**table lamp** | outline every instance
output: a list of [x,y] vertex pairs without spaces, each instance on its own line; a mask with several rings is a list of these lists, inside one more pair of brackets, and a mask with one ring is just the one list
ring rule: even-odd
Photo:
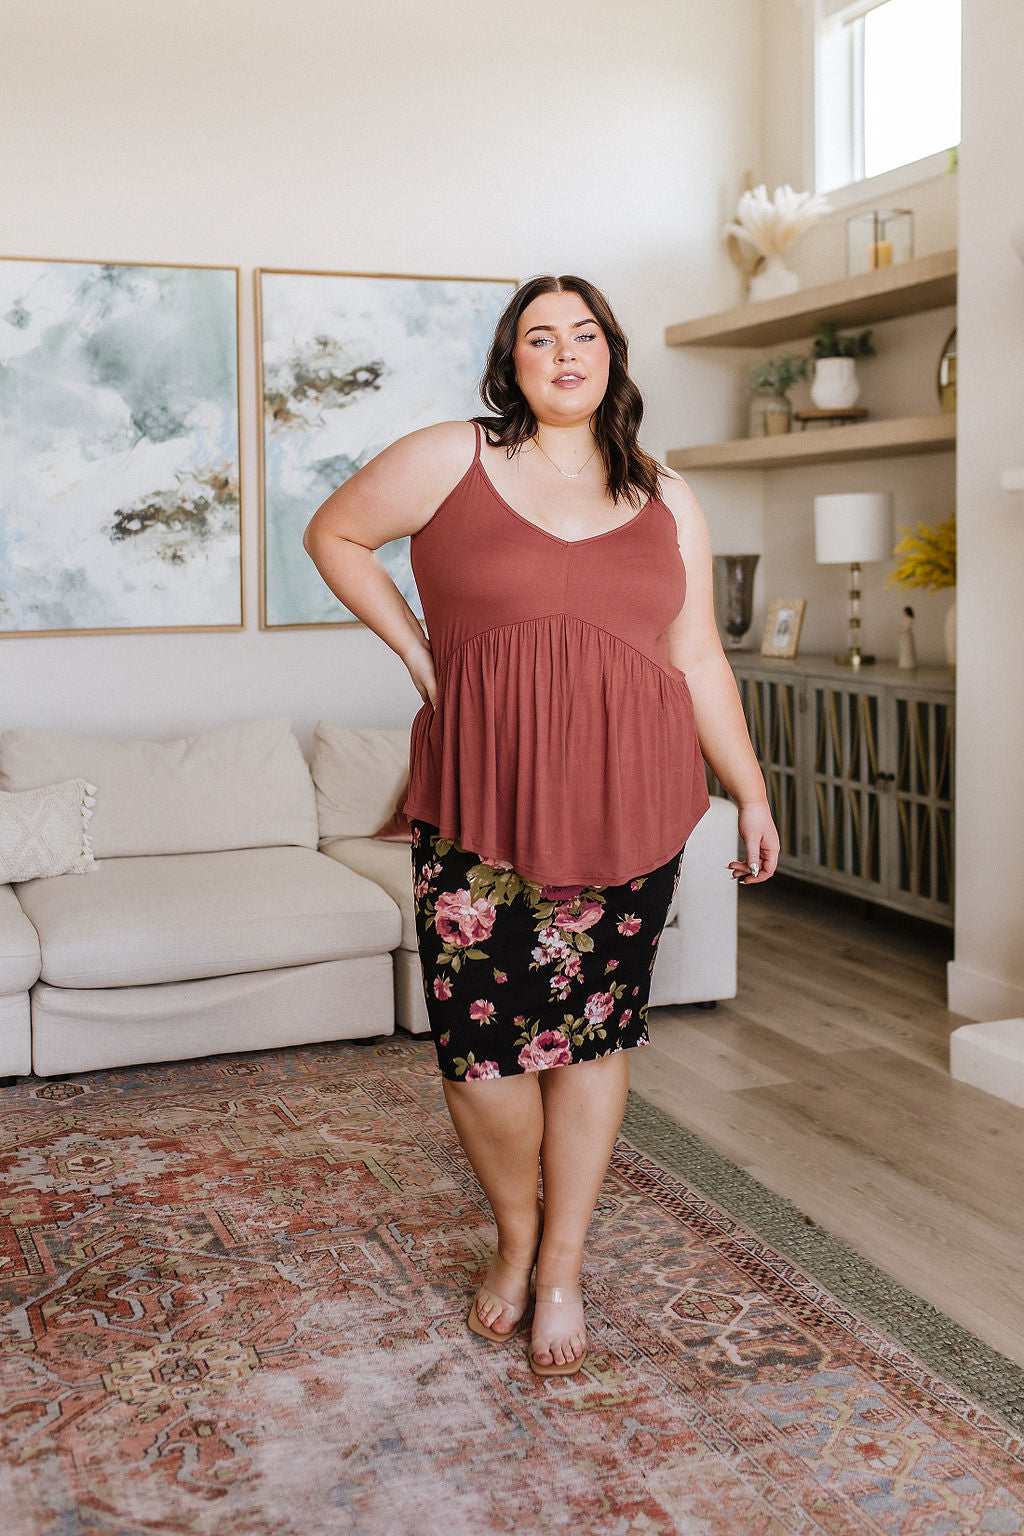
[[892,495],[885,493],[848,493],[817,495],[814,499],[816,562],[821,563],[840,563],[850,565],[848,652],[835,658],[838,662],[856,668],[875,661],[875,657],[861,653],[860,566],[865,563],[890,559],[893,553],[892,520]]

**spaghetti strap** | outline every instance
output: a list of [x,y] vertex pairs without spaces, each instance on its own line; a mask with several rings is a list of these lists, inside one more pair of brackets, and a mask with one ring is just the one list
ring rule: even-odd
[[480,424],[475,421],[473,423],[476,434],[476,446],[474,458],[474,463],[482,461],[481,460],[482,430]]

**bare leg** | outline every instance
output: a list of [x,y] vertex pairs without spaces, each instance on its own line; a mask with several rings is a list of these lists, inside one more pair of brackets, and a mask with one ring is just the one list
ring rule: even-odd
[[[585,1239],[624,1113],[629,1086],[628,1052],[621,1050],[597,1059],[542,1071],[538,1074],[544,1109],[544,1128],[540,1152],[543,1175],[545,1222],[537,1263],[537,1285],[575,1290],[582,1265]],[[540,1364],[562,1364],[581,1357],[586,1345],[582,1302],[558,1304],[536,1300],[530,1351]]]
[[[507,1265],[530,1271],[537,1252],[540,1218],[537,1196],[540,1150],[544,1124],[544,1108],[536,1073],[461,1083],[444,1079],[443,1088],[456,1133],[490,1204],[498,1231],[497,1250]],[[477,1297],[477,1315],[496,1332],[508,1332],[529,1302],[529,1277],[517,1284],[492,1265]],[[498,1286],[498,1296],[488,1290],[488,1281]]]

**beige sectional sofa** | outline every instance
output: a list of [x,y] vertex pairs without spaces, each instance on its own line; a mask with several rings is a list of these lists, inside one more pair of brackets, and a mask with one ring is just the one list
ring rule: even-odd
[[[400,1026],[418,1035],[428,1030],[415,930],[409,844],[374,838],[394,809],[408,774],[408,732],[319,724],[309,767],[286,718],[230,726],[173,742],[121,741],[28,729],[0,733],[0,790],[29,790],[75,776],[97,786],[90,833],[97,866],[87,874],[64,874],[0,887],[0,1076],[61,1074],[111,1066],[342,1038],[380,1037]],[[652,978],[652,1004],[706,1002],[736,994],[736,891],[724,868],[736,849],[736,813],[731,804],[717,800],[692,837]]]
[[25,1075],[31,1071],[31,1038],[29,990],[39,979],[41,968],[40,946],[36,931],[24,913],[13,888],[8,885],[0,885],[0,1076]]
[[[0,788],[16,791],[79,776],[98,788],[90,830],[97,867],[88,873],[33,880],[14,886],[17,904],[39,941],[39,978],[31,987],[31,1065],[39,1075],[344,1037],[377,1036],[394,1031],[392,952],[400,940],[401,921],[397,906],[381,888],[319,852],[315,796],[307,765],[286,718],[235,726],[170,743],[115,741],[27,729],[0,735]],[[28,1024],[23,1003],[10,1052],[0,1063],[0,1075],[27,1071]]]

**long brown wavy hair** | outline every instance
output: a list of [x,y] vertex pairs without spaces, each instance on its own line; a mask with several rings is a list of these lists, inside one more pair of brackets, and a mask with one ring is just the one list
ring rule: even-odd
[[615,503],[624,498],[633,507],[659,495],[659,467],[656,461],[638,445],[637,437],[644,410],[641,393],[628,374],[628,344],[605,296],[593,285],[579,276],[544,274],[529,279],[517,290],[499,319],[480,384],[480,396],[493,415],[472,418],[484,428],[489,444],[505,446],[509,458],[537,431],[537,421],[516,380],[514,353],[520,316],[534,299],[549,292],[573,292],[580,296],[604,332],[611,353],[607,390],[590,423],[605,467],[607,487]]

